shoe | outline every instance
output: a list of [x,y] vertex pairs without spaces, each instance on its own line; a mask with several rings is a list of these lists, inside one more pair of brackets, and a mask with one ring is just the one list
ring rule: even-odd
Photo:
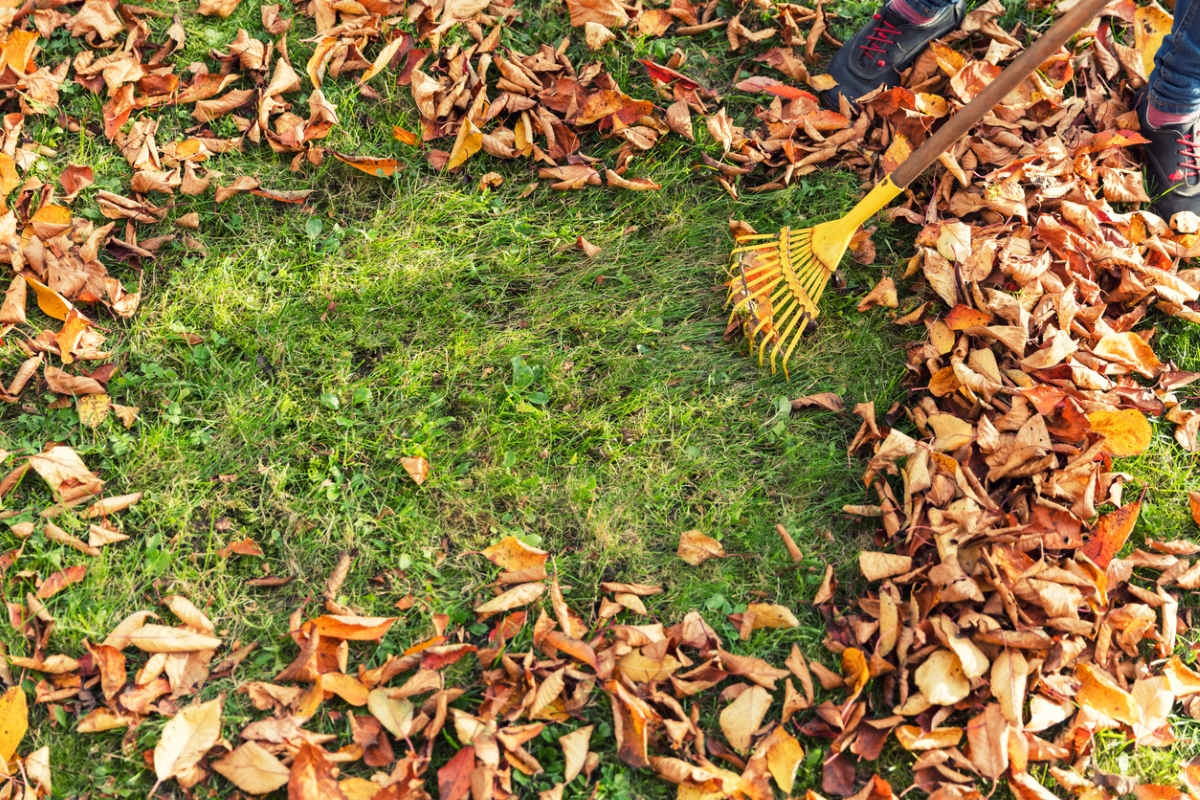
[[1155,129],[1147,122],[1148,92],[1143,89],[1135,100],[1142,136],[1150,141],[1142,147],[1145,155],[1146,187],[1156,213],[1168,222],[1174,214],[1186,210],[1200,215],[1200,119]]
[[881,86],[888,88],[898,85],[901,71],[908,68],[931,41],[958,28],[965,15],[966,1],[961,0],[944,9],[927,23],[916,25],[886,6],[835,54],[827,72],[839,85],[821,93],[821,100],[829,109],[840,110],[840,97],[845,96],[852,108],[857,109],[856,99]]

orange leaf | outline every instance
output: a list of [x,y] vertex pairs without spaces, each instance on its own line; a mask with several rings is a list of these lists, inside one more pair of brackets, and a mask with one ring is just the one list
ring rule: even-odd
[[231,543],[225,547],[218,550],[218,555],[222,557],[227,557],[233,554],[252,556],[263,556],[264,554],[260,547],[250,537],[242,540]]
[[1108,454],[1118,457],[1134,456],[1142,453],[1149,445],[1152,438],[1152,429],[1144,413],[1135,409],[1125,409],[1117,411],[1099,410],[1087,414],[1093,431],[1102,435],[1106,441]]
[[334,767],[323,750],[303,740],[292,764],[287,787],[289,800],[335,800],[344,796],[339,788],[333,771]]
[[1082,554],[1086,556],[1102,569],[1106,569],[1114,556],[1126,542],[1137,520],[1140,510],[1140,500],[1128,504],[1100,518],[1093,532],[1081,550]]
[[985,326],[992,321],[992,315],[960,304],[954,307],[946,316],[945,323],[951,331],[962,331],[975,325]]
[[38,587],[37,597],[41,599],[47,599],[53,596],[66,587],[81,582],[85,576],[88,567],[81,565],[74,565],[51,575]]
[[331,637],[339,639],[359,641],[371,641],[381,639],[398,618],[391,617],[383,618],[362,617],[347,615],[324,615],[312,621],[322,637]]
[[339,160],[367,174],[379,177],[391,177],[397,170],[402,168],[395,159],[376,158],[363,156],[353,156],[329,151]]
[[592,647],[584,642],[573,638],[559,631],[550,631],[543,637],[543,642],[568,655],[577,660],[589,665],[593,670],[597,670],[597,657]]

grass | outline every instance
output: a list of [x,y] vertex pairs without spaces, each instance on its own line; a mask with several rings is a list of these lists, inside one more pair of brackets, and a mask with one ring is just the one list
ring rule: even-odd
[[[572,606],[587,612],[605,579],[662,583],[668,590],[648,603],[655,618],[670,623],[699,608],[734,649],[780,662],[794,643],[825,662],[820,617],[807,606],[827,562],[836,566],[846,603],[854,598],[856,553],[871,540],[871,527],[840,512],[846,503],[870,502],[859,481],[863,465],[845,454],[858,419],[820,411],[780,414],[781,400],[817,391],[836,391],[850,404],[871,399],[881,412],[904,397],[904,331],[853,307],[885,267],[897,275],[910,253],[911,227],[882,225],[877,266],[847,265],[847,290],[826,295],[821,329],[793,358],[790,382],[758,368],[739,344],[725,343],[723,276],[730,216],[764,228],[847,211],[860,190],[851,175],[819,171],[788,191],[734,200],[691,170],[698,146],[718,151],[700,125],[696,147],[669,138],[632,168],[664,185],[661,192],[520,193],[534,177],[529,166],[477,156],[459,176],[434,174],[416,151],[390,139],[391,125],[417,126],[408,92],[377,78],[378,104],[363,103],[345,80],[325,87],[342,120],[328,144],[347,153],[402,157],[407,169],[388,180],[370,178],[332,159],[294,174],[265,148],[219,159],[227,180],[249,173],[271,188],[316,188],[311,211],[240,195],[215,208],[210,197],[177,197],[169,219],[198,211],[205,255],[171,244],[141,274],[123,265],[109,265],[129,285],[141,282],[146,300],[133,321],[107,321],[120,370],[110,385],[115,400],[143,409],[136,428],[81,429],[74,411],[18,406],[0,410],[0,446],[22,455],[52,440],[74,445],[117,491],[144,491],[147,499],[121,517],[131,540],[89,560],[37,536],[7,584],[8,599],[22,597],[30,576],[87,560],[88,579],[47,604],[58,621],[52,645],[76,656],[126,614],[181,592],[206,609],[227,641],[257,641],[260,646],[232,680],[212,681],[200,697],[229,693],[225,732],[231,740],[253,711],[231,692],[242,679],[267,679],[295,656],[286,634],[289,613],[320,591],[339,552],[357,554],[341,600],[366,614],[387,614],[409,592],[422,599],[377,648],[355,648],[351,661],[373,663],[431,634],[433,612],[466,624],[495,571],[475,552],[508,533],[532,538],[554,554]],[[157,741],[163,719],[149,720],[123,748],[120,732],[82,737],[38,707],[28,744],[50,744],[58,794],[144,797],[154,780],[141,755]],[[1163,429],[1150,453],[1121,466],[1152,491],[1139,535],[1171,538],[1192,533],[1184,498],[1196,471]],[[651,88],[634,60],[685,48],[702,79],[727,92],[739,64],[717,34],[694,39],[637,41],[601,57],[629,94],[649,97]],[[127,178],[126,164],[105,142],[56,130],[51,123],[30,132],[71,161],[95,166],[99,188],[118,190]],[[674,788],[622,767],[606,722],[592,741],[603,756],[598,797],[669,797]],[[257,5],[245,2],[229,20],[199,19],[185,3],[186,64],[231,41],[239,25],[258,34]],[[803,627],[740,641],[722,617],[761,597],[795,607]],[[674,556],[678,534],[691,527],[716,536],[735,557],[691,568]],[[568,31],[556,3],[530,9],[514,37],[527,51]],[[1195,330],[1170,322],[1159,353],[1186,366],[1200,344]],[[562,767],[556,732],[530,748],[549,770],[525,790],[549,788]],[[1163,778],[1197,748],[1183,736],[1171,759],[1146,760],[1146,776]],[[64,85],[64,103],[71,115],[98,119],[100,102]],[[264,547],[265,559],[221,558],[216,550],[248,535]],[[907,787],[906,755],[891,748],[877,766],[900,789]],[[2,508],[35,509],[48,500],[41,486],[28,481]],[[298,17],[289,45],[296,65],[308,59],[311,21]],[[432,477],[420,488],[407,479],[399,458],[428,456]],[[795,571],[773,531],[787,525],[808,558]],[[821,742],[812,741],[800,788],[819,788]],[[247,588],[264,567],[297,579],[281,590]],[[730,116],[751,125],[753,98],[727,94]],[[158,139],[169,142],[189,122],[184,113],[167,112]],[[507,177],[501,189],[482,195],[475,183],[488,170]],[[570,246],[580,235],[603,249],[591,260]],[[29,646],[7,628],[1,638],[14,654]],[[320,723],[350,741],[346,720]],[[48,46],[52,53],[71,51],[60,32]],[[17,353],[7,347],[0,366],[15,367]],[[67,530],[84,530],[84,522],[67,516]],[[576,781],[567,797],[590,793]]]

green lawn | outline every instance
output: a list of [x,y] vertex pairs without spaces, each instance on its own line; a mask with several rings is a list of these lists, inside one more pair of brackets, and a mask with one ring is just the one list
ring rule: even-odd
[[[7,578],[6,599],[22,598],[32,577],[87,562],[87,579],[47,603],[58,622],[51,646],[77,656],[125,615],[179,592],[207,610],[226,640],[258,641],[259,648],[231,679],[210,682],[200,697],[230,693],[224,734],[231,740],[256,711],[231,691],[244,679],[268,679],[295,657],[286,622],[295,607],[320,593],[339,552],[357,553],[341,601],[366,614],[385,615],[407,593],[429,600],[406,612],[379,649],[355,648],[351,660],[372,663],[432,634],[432,612],[467,625],[495,570],[475,552],[507,534],[535,537],[555,556],[572,606],[586,615],[597,604],[601,580],[662,583],[668,590],[649,602],[654,617],[670,624],[697,607],[735,650],[781,662],[794,643],[825,663],[820,617],[807,606],[828,562],[836,567],[846,604],[856,597],[855,556],[872,537],[871,525],[841,513],[843,504],[871,502],[860,481],[863,464],[845,453],[859,420],[823,411],[780,413],[782,400],[818,391],[837,391],[848,404],[873,400],[880,412],[904,397],[904,339],[918,334],[853,307],[885,268],[897,276],[911,252],[912,227],[883,224],[875,266],[846,265],[848,289],[826,295],[821,328],[793,358],[790,382],[759,368],[740,343],[725,343],[724,274],[731,216],[765,229],[843,213],[860,194],[854,176],[821,171],[787,192],[732,199],[691,167],[701,149],[720,153],[700,124],[695,145],[671,136],[636,165],[663,190],[637,193],[595,188],[562,194],[543,186],[521,199],[533,168],[478,155],[460,175],[435,174],[416,150],[391,140],[391,125],[416,126],[410,93],[381,79],[379,103],[362,102],[345,79],[327,88],[342,120],[328,144],[341,152],[401,157],[407,168],[393,179],[373,179],[333,159],[294,174],[265,148],[219,159],[227,178],[251,174],[273,189],[316,188],[310,210],[243,195],[215,207],[211,197],[177,197],[169,219],[198,211],[206,256],[172,243],[140,274],[125,265],[108,265],[130,287],[142,282],[144,306],[131,322],[104,319],[120,370],[109,386],[116,402],[141,407],[142,420],[128,433],[113,420],[95,432],[81,427],[73,409],[50,411],[40,402],[1,409],[0,448],[27,455],[53,440],[75,446],[116,492],[143,491],[146,499],[120,517],[129,540],[92,559],[36,536]],[[121,732],[81,736],[37,708],[29,745],[50,744],[57,795],[143,797],[155,781],[141,754],[158,740],[162,718],[148,720],[124,750]],[[637,57],[662,58],[682,46],[724,94],[731,117],[750,125],[755,100],[730,89],[739,64],[718,32],[692,39],[635,41],[600,55],[628,94],[653,96]],[[1150,491],[1137,536],[1193,536],[1185,498],[1196,470],[1163,424],[1151,452],[1121,466]],[[128,179],[126,163],[105,142],[55,129],[51,123],[30,132],[71,161],[96,167],[98,188],[118,190]],[[228,20],[201,19],[184,3],[185,64],[230,41],[240,25],[261,34],[257,5],[247,2]],[[675,788],[626,769],[615,756],[611,729],[602,726],[592,745],[603,754],[598,797],[669,797]],[[759,597],[795,608],[801,629],[758,632],[743,644],[722,617]],[[691,568],[674,555],[678,534],[691,527],[719,538],[733,557]],[[1160,322],[1159,354],[1187,369],[1195,363],[1200,334],[1183,324]],[[558,40],[567,30],[558,5],[531,8],[517,30],[527,43]],[[1194,729],[1181,720],[1179,752],[1132,756],[1133,768],[1165,780],[1193,750]],[[0,509],[35,510],[48,502],[43,484],[28,480]],[[71,114],[97,120],[101,103],[78,88],[62,94]],[[312,21],[298,16],[289,41],[294,64],[307,60]],[[216,550],[246,536],[263,546],[265,559],[219,557]],[[432,475],[420,488],[406,477],[400,457],[428,456]],[[908,755],[889,749],[879,767],[903,790]],[[807,559],[795,570],[773,529],[778,522],[789,528]],[[296,580],[280,590],[247,587],[262,565]],[[553,739],[530,748],[550,769],[561,771],[561,755]],[[158,138],[169,142],[190,120],[168,111]],[[484,195],[475,184],[489,170],[505,175],[505,185]],[[820,788],[819,757],[802,771],[800,788]],[[1130,757],[1115,740],[1101,755],[1108,769]],[[29,646],[6,625],[1,640],[17,655]],[[10,373],[20,354],[10,345],[0,350],[0,368]],[[572,247],[578,235],[603,248],[593,259]],[[351,740],[345,719],[317,725]],[[844,25],[872,7],[851,2]],[[214,777],[208,790],[226,797],[230,786]],[[585,797],[592,791],[577,780],[566,796]],[[68,515],[62,526],[78,533],[87,524]],[[609,145],[595,140],[584,149],[601,156]],[[18,546],[4,531],[2,549]]]

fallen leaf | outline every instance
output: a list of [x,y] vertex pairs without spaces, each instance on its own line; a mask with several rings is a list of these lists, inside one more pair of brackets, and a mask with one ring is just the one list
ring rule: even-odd
[[568,784],[582,772],[587,756],[590,739],[594,728],[593,724],[579,728],[558,738],[563,751],[565,764],[563,783]]
[[273,755],[254,741],[247,741],[221,759],[212,762],[213,769],[243,791],[255,795],[267,794],[287,785],[289,777],[289,769]]
[[1124,545],[1136,524],[1140,511],[1140,501],[1135,501],[1101,517],[1080,552],[1102,569],[1107,568],[1112,559]]
[[376,688],[371,690],[367,697],[367,707],[370,712],[381,724],[391,734],[398,740],[403,740],[409,736],[413,719],[414,709],[412,702],[405,698],[397,699],[390,698],[385,690]]
[[154,769],[160,783],[185,773],[196,765],[221,737],[221,724],[222,700],[219,698],[211,701],[186,707],[167,722],[153,753]]
[[476,614],[482,618],[494,614],[506,612],[529,604],[538,599],[545,591],[545,585],[538,583],[528,583],[517,586],[482,604],[475,609]]
[[712,558],[725,558],[726,554],[721,543],[693,528],[681,534],[676,554],[687,563],[693,566],[697,566]]
[[0,698],[0,759],[6,763],[12,760],[28,728],[28,707],[24,691],[18,686],[12,686]]
[[199,14],[205,16],[215,16],[223,18],[229,17],[238,6],[242,0],[200,0],[200,4],[198,10]]
[[475,747],[467,745],[454,754],[448,762],[438,770],[437,774],[440,800],[462,800],[470,791],[470,777],[475,767]]
[[1138,455],[1148,447],[1152,439],[1153,433],[1147,418],[1142,412],[1135,409],[1126,409],[1117,411],[1101,410],[1092,411],[1087,415],[1093,431],[1104,437],[1107,451],[1113,456],[1122,457]]
[[760,727],[772,701],[771,695],[761,686],[752,686],[745,690],[721,712],[719,722],[726,739],[735,751],[743,754],[749,751],[752,734]]
[[423,457],[401,457],[400,461],[402,466],[411,479],[418,485],[423,484],[427,479],[429,472],[429,461]]

